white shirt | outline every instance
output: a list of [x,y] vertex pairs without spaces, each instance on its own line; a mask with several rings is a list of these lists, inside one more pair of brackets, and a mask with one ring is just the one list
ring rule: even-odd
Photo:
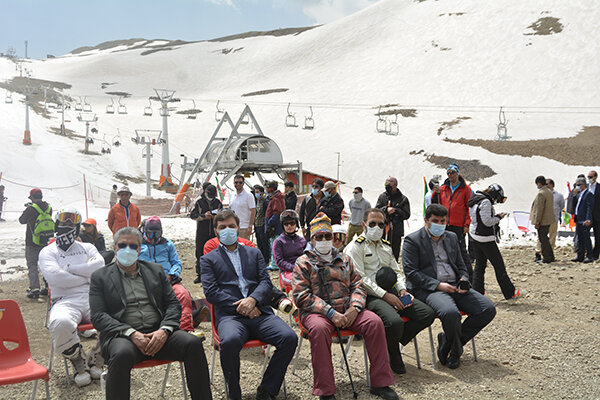
[[591,184],[589,184],[588,188],[591,193],[594,194],[595,194],[596,187],[597,185],[597,181]]
[[247,229],[250,224],[251,210],[256,208],[255,204],[255,200],[253,196],[245,190],[238,194],[236,191],[231,197],[230,200],[230,207],[240,219],[240,229]]

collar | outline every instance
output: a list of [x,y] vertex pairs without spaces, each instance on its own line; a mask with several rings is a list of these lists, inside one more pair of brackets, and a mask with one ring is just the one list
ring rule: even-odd
[[[430,239],[435,242],[435,241],[430,233],[426,227],[423,227],[423,228]],[[445,230],[441,237],[440,238],[437,243],[441,242],[446,235],[446,231]]]
[[141,276],[139,263],[137,266],[137,268],[134,274],[132,275],[129,274],[125,271],[117,264],[115,263],[116,266],[118,270],[123,277],[130,277]]
[[234,254],[239,253],[239,248],[241,244],[238,240],[238,242],[237,245],[235,249],[236,250],[231,251],[224,245],[220,243],[219,246],[225,250],[227,252],[231,254]]

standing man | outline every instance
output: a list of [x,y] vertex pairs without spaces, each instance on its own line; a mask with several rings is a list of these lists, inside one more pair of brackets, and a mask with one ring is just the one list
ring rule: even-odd
[[594,232],[594,238],[593,259],[598,260],[600,256],[600,191],[597,187],[597,180],[598,176],[597,171],[591,170],[588,174],[588,179],[589,189],[594,195],[594,201],[593,216],[592,225]]
[[5,220],[1,218],[4,202],[8,199],[4,196],[4,192],[5,188],[4,185],[0,185],[0,222]]
[[266,265],[269,265],[271,261],[271,248],[269,244],[269,241],[266,235],[265,218],[265,214],[268,204],[268,202],[263,185],[254,185],[254,190],[256,201],[256,214],[254,226],[257,244],[258,248],[261,252],[265,261]]
[[193,283],[200,283],[200,259],[204,253],[203,251],[205,243],[210,239],[214,237],[214,232],[213,219],[216,211],[222,209],[222,203],[217,197],[217,188],[209,182],[205,187],[201,197],[197,200],[191,213],[190,218],[197,221],[195,242],[196,268],[197,277]]
[[[269,248],[273,250],[273,243],[278,236],[283,233],[283,227],[280,220],[280,216],[283,211],[285,211],[285,196],[277,189],[278,185],[276,181],[269,181],[266,186],[268,198],[269,200],[265,215],[266,235],[269,241]],[[278,270],[275,257],[273,257],[268,267],[271,270]]]
[[118,185],[114,184],[111,191],[110,196],[109,204],[111,209],[116,204],[118,200],[117,186]]
[[110,210],[108,216],[108,225],[113,234],[113,235],[123,227],[131,227],[138,228],[141,222],[141,215],[138,207],[130,202],[130,200],[132,193],[127,186],[122,186],[117,193],[119,197],[119,203],[115,204]]
[[353,191],[353,198],[349,202],[349,206],[351,213],[350,221],[347,232],[346,244],[350,243],[355,235],[360,236],[363,232],[363,219],[366,211],[371,209],[371,204],[367,200],[363,198],[363,189],[360,187],[355,187]]
[[404,220],[410,218],[410,204],[408,199],[398,188],[398,183],[397,179],[393,177],[389,177],[385,183],[385,192],[380,195],[375,206],[382,210],[386,216],[386,220],[387,232],[386,239],[391,242],[393,253],[396,259],[399,257],[402,237],[404,236]]
[[294,184],[290,181],[286,181],[284,185],[285,197],[285,209],[292,210],[296,211],[297,199],[297,195],[294,189]]
[[323,197],[323,191],[324,181],[318,178],[313,180],[310,194],[305,196],[301,205],[299,217],[300,219],[300,224],[304,235],[307,240],[310,240],[309,225],[316,215],[318,211],[320,203]]
[[116,261],[94,272],[91,277],[89,296],[92,323],[99,332],[102,355],[109,365],[106,382],[106,399],[117,400],[125,400],[130,398],[130,373],[134,365],[144,360],[152,359],[180,361],[184,362],[188,389],[193,400],[212,400],[208,368],[202,342],[199,338],[179,329],[181,306],[161,265],[138,260],[142,239],[141,233],[134,227],[125,227],[115,233],[114,240],[114,249],[116,253]]
[[240,236],[246,239],[250,239],[255,220],[256,213],[256,209],[254,197],[247,191],[244,188],[245,179],[243,175],[239,174],[234,177],[235,194],[234,192],[230,199],[230,207],[240,219]]
[[576,228],[576,233],[578,240],[578,248],[577,257],[571,261],[576,262],[581,262],[588,263],[593,262],[593,253],[590,234],[590,229],[592,225],[593,216],[593,212],[595,204],[595,200],[594,195],[586,184],[585,178],[578,179],[577,184],[581,192],[578,196],[575,214]]
[[469,208],[467,204],[472,194],[472,190],[466,183],[464,179],[460,174],[459,165],[452,163],[448,166],[447,173],[448,178],[440,188],[439,199],[438,203],[445,207],[448,211],[447,219],[448,223],[447,230],[454,232],[457,236],[463,260],[468,272],[470,281],[472,280],[473,272],[470,258],[466,246],[465,235],[468,233],[471,222]]
[[29,199],[32,201],[26,204],[26,208],[19,218],[19,223],[26,224],[25,255],[28,269],[29,287],[27,291],[27,297],[34,300],[39,298],[40,294],[46,296],[48,293],[46,286],[40,292],[40,283],[38,265],[39,254],[42,249],[54,235],[54,222],[52,219],[52,208],[48,203],[42,200],[43,197],[41,189],[35,188],[30,191]]
[[324,185],[323,189],[322,189],[324,197],[321,201],[318,210],[325,213],[331,220],[332,225],[341,224],[342,222],[342,212],[344,208],[344,203],[341,197],[337,191],[337,184],[331,181],[327,181]]
[[[553,207],[555,222],[550,225],[549,231],[549,235],[550,243],[553,249],[557,248],[556,247],[556,240],[558,232],[558,228],[560,224],[561,220],[562,211],[565,207],[565,199],[562,194],[555,190],[555,182],[551,179],[547,178],[546,180],[548,188],[552,191],[553,195]],[[540,254],[541,250],[541,244],[538,239],[536,250],[536,257]]]
[[228,209],[215,216],[215,232],[221,242],[218,248],[202,257],[201,262],[203,287],[206,298],[214,308],[215,322],[220,340],[220,353],[221,363],[230,399],[242,399],[240,383],[240,351],[247,340],[256,339],[276,347],[262,380],[257,389],[256,400],[271,400],[276,398],[284,379],[288,366],[292,359],[297,345],[297,336],[287,324],[274,314],[269,302],[273,288],[260,251],[252,247],[238,245],[239,216]]
[[[425,227],[407,236],[403,249],[402,260],[408,290],[418,299],[426,303],[434,310],[441,321],[444,332],[438,334],[438,346],[437,353],[440,363],[454,369],[459,367],[464,345],[492,321],[496,314],[496,310],[492,302],[483,295],[470,288],[468,273],[464,263],[456,234],[446,230],[447,222],[447,210],[439,204],[432,204],[425,211]],[[461,311],[469,316],[461,323]]]
[[550,225],[554,223],[555,219],[554,214],[554,197],[552,192],[546,184],[546,180],[544,176],[538,176],[535,181],[538,188],[538,192],[532,205],[530,216],[530,220],[537,230],[541,251],[541,258],[536,257],[536,262],[550,263],[555,261],[553,250],[549,238],[549,233]]
[[[435,314],[431,307],[416,299],[407,292],[403,275],[393,254],[390,243],[382,238],[385,226],[385,215],[380,209],[374,208],[364,213],[363,224],[364,232],[347,246],[344,251],[352,260],[358,274],[362,277],[363,285],[367,292],[366,308],[379,315],[385,326],[387,346],[392,371],[398,374],[407,373],[400,351],[399,344],[405,346],[421,331],[433,323]],[[391,269],[394,283],[395,294],[386,290],[378,285],[377,276],[383,268]],[[413,299],[406,305],[400,301],[399,297],[408,295]],[[407,322],[403,321],[402,317],[410,318]]]

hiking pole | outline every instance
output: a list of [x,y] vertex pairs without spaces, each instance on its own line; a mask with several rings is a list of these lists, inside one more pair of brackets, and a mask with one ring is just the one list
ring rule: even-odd
[[[351,386],[353,393],[353,398],[356,400],[358,397],[358,393],[355,388],[351,374],[348,361],[341,334],[339,327],[334,324],[340,346],[349,378]],[[327,292],[325,284],[324,279],[321,273],[321,268],[318,268],[317,273],[321,287],[326,297],[326,302],[330,303],[329,293]]]

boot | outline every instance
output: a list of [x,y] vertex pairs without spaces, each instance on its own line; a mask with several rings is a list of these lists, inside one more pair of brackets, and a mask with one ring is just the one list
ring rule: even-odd
[[63,352],[63,356],[71,361],[72,364],[75,371],[74,379],[75,383],[78,387],[82,387],[91,384],[91,377],[87,369],[85,360],[82,355],[83,352],[81,344],[78,344]]
[[92,379],[96,380],[100,379],[101,375],[103,371],[104,360],[101,354],[100,344],[99,339],[92,348],[88,354],[86,360],[89,370],[90,375]]

